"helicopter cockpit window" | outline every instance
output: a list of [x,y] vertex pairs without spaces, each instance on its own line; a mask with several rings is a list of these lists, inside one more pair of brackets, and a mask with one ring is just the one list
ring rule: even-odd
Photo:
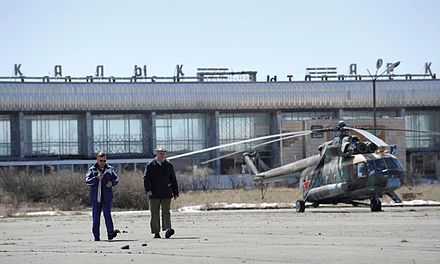
[[398,159],[392,158],[379,158],[381,159],[372,160],[368,160],[367,162],[369,175],[373,175],[376,172],[382,172],[387,169],[390,170],[399,170],[403,171],[403,168]]
[[386,158],[384,159],[387,169],[392,170],[403,170],[402,166],[401,165],[397,159],[391,158]]
[[367,164],[365,163],[359,163],[354,166],[357,167],[357,176],[358,178],[362,178],[367,176]]

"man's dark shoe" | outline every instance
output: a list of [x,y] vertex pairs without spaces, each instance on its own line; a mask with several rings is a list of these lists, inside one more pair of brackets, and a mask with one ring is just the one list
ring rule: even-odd
[[100,241],[100,238],[94,238],[94,241]]
[[165,238],[167,238],[167,239],[171,237],[175,232],[174,229],[168,229],[165,234]]
[[113,239],[117,236],[117,232],[115,231],[112,232],[112,233],[108,235],[108,240],[112,240]]
[[159,233],[155,233],[154,236],[154,238],[161,238],[160,234]]

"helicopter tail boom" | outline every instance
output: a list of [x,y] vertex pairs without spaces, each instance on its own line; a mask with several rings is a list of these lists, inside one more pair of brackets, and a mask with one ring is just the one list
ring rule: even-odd
[[320,155],[315,155],[308,158],[303,159],[292,163],[287,164],[283,166],[272,169],[264,172],[256,173],[255,172],[254,181],[259,181],[270,180],[274,178],[278,178],[283,175],[286,176],[286,175],[291,173],[300,172],[306,169],[306,168],[316,166],[320,159]]

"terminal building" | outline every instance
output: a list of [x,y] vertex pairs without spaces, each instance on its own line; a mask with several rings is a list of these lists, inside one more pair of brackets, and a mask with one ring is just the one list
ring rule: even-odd
[[[302,81],[293,81],[290,75],[285,81],[268,76],[266,81],[257,81],[255,71],[232,72],[223,68],[198,69],[197,77],[192,78],[179,75],[171,77],[148,77],[136,71],[139,67],[135,66],[135,74],[131,77],[105,77],[97,71],[97,75],[84,77],[57,76],[27,77],[20,75],[12,77],[0,77],[0,167],[24,166],[56,169],[70,169],[81,171],[94,160],[97,152],[104,151],[108,153],[110,162],[124,170],[143,170],[146,161],[154,157],[155,146],[162,146],[168,149],[168,156],[266,135],[336,126],[341,119],[349,126],[373,128],[373,121],[377,126],[376,134],[389,144],[397,144],[397,156],[408,172],[415,177],[424,177],[435,181],[440,180],[440,137],[436,135],[401,131],[406,130],[440,131],[440,81],[432,74],[415,75],[387,73],[379,76],[339,75],[335,72],[309,69],[310,73]],[[291,139],[256,148],[261,142],[257,141],[173,160],[177,170],[185,170],[208,166],[217,174],[239,174],[244,172],[242,152],[205,165],[203,161],[238,151],[258,151],[262,159],[272,168],[315,154],[318,146],[335,136],[329,132],[320,134]]]

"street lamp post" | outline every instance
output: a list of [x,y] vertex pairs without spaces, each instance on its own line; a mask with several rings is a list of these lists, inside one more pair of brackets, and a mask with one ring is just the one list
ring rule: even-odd
[[373,110],[373,122],[374,134],[376,134],[377,123],[376,119],[377,115],[376,108],[376,83],[377,77],[375,78],[373,78]]
[[377,119],[376,121],[377,116],[376,105],[376,82],[378,78],[382,76],[385,72],[390,72],[394,70],[400,63],[400,61],[395,62],[389,65],[382,73],[378,75],[377,73],[383,63],[383,59],[378,59],[376,65],[376,71],[373,77],[370,72],[367,68],[367,70],[372,80],[373,86],[373,120],[374,134],[376,134],[377,124]]

